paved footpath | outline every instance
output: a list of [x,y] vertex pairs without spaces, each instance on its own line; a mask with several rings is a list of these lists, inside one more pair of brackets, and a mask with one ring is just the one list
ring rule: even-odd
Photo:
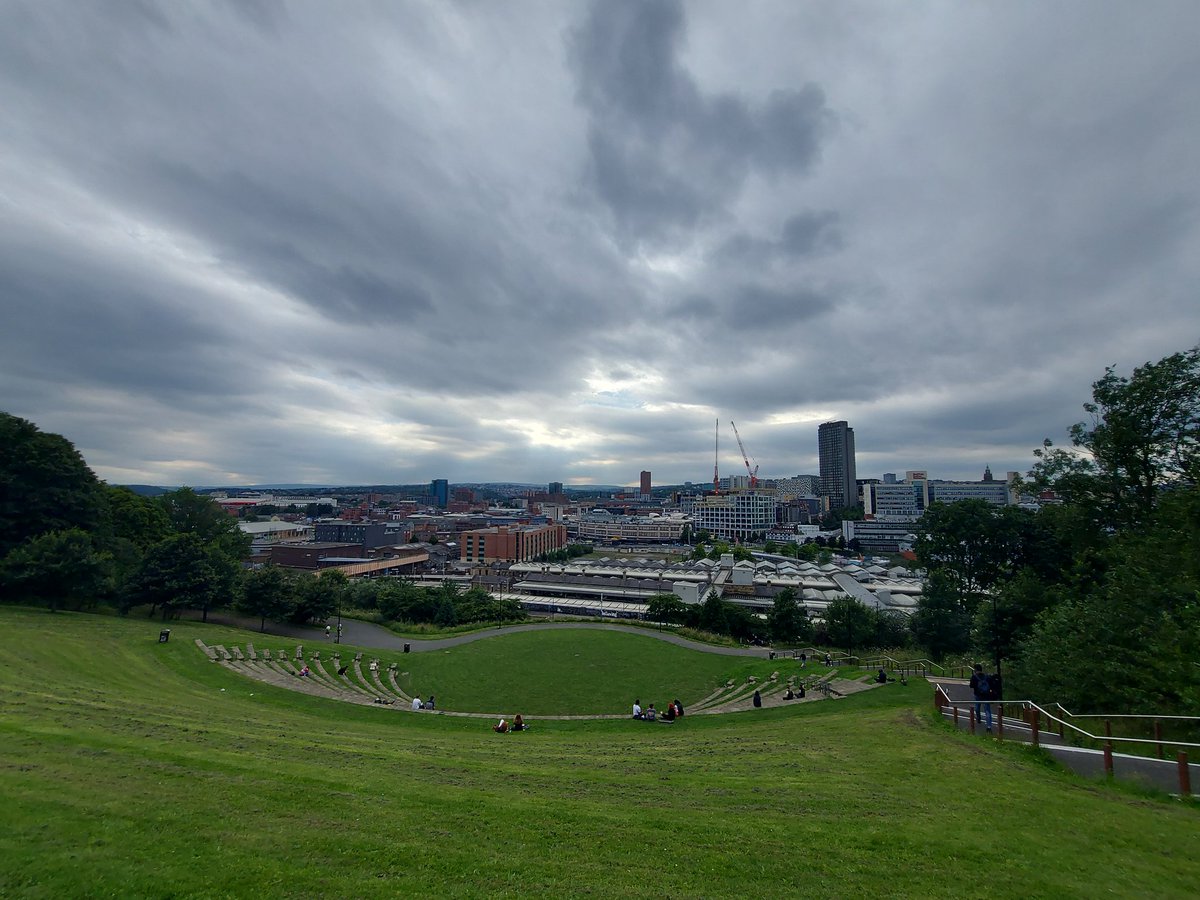
[[[1180,793],[1177,759],[1169,746],[1166,751],[1170,758],[1163,760],[1113,751],[1113,778],[1151,786],[1172,794]],[[1103,750],[1077,747],[1067,743],[1054,732],[1042,728],[1039,732],[1039,745],[1075,773],[1090,778],[1101,778],[1105,777]],[[932,677],[928,679],[931,685],[941,685],[952,702],[960,704],[957,728],[969,731],[970,710],[966,704],[973,704],[974,699],[967,680]],[[1003,740],[1032,744],[1032,728],[1020,718],[1004,717]],[[1192,762],[1188,766],[1193,792],[1200,792],[1200,763]],[[977,735],[999,740],[998,731],[994,728],[990,735],[984,734],[982,725],[977,725]],[[942,714],[949,720],[953,720],[953,708],[947,707]]]
[[[412,652],[437,651],[488,638],[520,632],[569,628],[617,631],[656,639],[698,651],[730,656],[769,658],[769,649],[758,647],[721,647],[690,640],[670,632],[608,623],[571,622],[544,623],[500,626],[445,638],[427,639],[401,636],[381,626],[354,619],[342,619],[342,643],[372,649],[402,650],[405,644],[409,644]],[[296,639],[316,647],[324,643],[333,643],[333,638],[325,638],[324,626],[292,625],[285,623],[266,622],[265,633]],[[210,612],[208,622],[259,631],[260,622],[257,618]]]

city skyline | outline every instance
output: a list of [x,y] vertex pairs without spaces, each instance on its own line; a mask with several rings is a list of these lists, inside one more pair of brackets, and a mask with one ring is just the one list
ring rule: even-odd
[[[1200,137],[1199,7],[1191,3],[931,4],[588,2],[504,8],[485,5],[86,5],[40,0],[0,10],[0,408],[68,438],[106,481],[166,485],[357,484],[498,482],[637,485],[644,469],[660,484],[705,483],[713,466],[713,421],[735,422],[761,478],[818,472],[818,426],[841,419],[854,425],[859,476],[920,469],[950,480],[1029,468],[1044,437],[1063,445],[1107,365],[1122,373],[1200,341],[1200,180],[1193,148]],[[719,434],[721,476],[746,472],[731,429]]]

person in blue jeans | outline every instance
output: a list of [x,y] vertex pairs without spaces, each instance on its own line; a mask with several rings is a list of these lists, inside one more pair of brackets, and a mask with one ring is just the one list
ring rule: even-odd
[[989,678],[984,672],[981,664],[976,663],[969,683],[975,699],[975,712],[977,721],[986,721],[986,729],[989,733],[992,729],[992,713],[991,704],[987,701],[991,699],[991,687]]

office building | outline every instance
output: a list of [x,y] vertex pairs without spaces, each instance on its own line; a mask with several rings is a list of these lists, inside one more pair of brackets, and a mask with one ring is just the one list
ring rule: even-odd
[[567,532],[564,525],[539,525],[502,526],[466,531],[461,534],[461,559],[465,561],[486,563],[495,562],[516,562],[525,561],[564,547],[567,541]]
[[828,511],[856,505],[858,501],[854,433],[845,420],[823,423],[818,429],[820,484],[822,498]]
[[651,471],[642,471],[640,477],[640,493],[644,496],[649,496],[651,493]]
[[444,479],[435,479],[431,481],[430,490],[430,495],[433,499],[435,505],[441,508],[445,508],[448,504],[449,500],[449,493],[448,480]]

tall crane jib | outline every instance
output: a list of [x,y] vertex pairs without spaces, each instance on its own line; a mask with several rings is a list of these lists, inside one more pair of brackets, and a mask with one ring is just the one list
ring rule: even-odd
[[757,478],[758,464],[752,465],[741,438],[737,430],[735,423],[731,420],[731,425],[745,464],[749,477],[749,485],[752,490],[757,487]]
[[715,420],[714,441],[714,462],[713,493],[719,495],[719,472],[718,468],[719,448],[719,419]]

